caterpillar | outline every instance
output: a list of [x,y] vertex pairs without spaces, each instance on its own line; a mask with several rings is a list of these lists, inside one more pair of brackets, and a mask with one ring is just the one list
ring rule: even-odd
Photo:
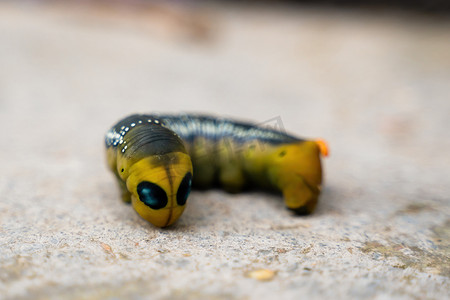
[[202,115],[157,115],[135,114],[122,119],[107,132],[105,138],[108,166],[115,175],[122,193],[123,201],[130,203],[141,217],[158,227],[165,227],[174,223],[184,211],[191,187],[208,188],[217,185],[230,192],[238,192],[248,187],[258,187],[282,192],[286,206],[298,214],[309,214],[315,209],[321,189],[322,179],[321,157],[329,153],[325,142],[321,140],[309,140],[298,138],[277,130],[256,126],[248,123]]

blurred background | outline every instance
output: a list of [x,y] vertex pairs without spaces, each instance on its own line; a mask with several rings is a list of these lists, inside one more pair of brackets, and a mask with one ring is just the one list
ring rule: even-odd
[[[397,296],[437,299],[448,297],[444,287],[449,285],[450,163],[450,35],[449,0],[382,1],[29,1],[0,1],[0,126],[2,133],[0,191],[0,294],[10,298],[107,298],[115,294],[139,299],[150,293],[159,299],[211,297],[215,299],[295,299],[300,293],[312,299],[337,298],[379,299]],[[283,206],[281,198],[263,194],[229,195],[220,191],[194,192],[184,216],[171,230],[157,230],[138,218],[130,208],[120,203],[115,183],[105,164],[103,135],[114,123],[130,113],[200,112],[246,120],[266,126],[275,126],[301,137],[327,139],[332,155],[324,161],[326,187],[316,213],[307,218],[294,218]],[[261,286],[246,275],[255,268],[275,270],[273,281]]]

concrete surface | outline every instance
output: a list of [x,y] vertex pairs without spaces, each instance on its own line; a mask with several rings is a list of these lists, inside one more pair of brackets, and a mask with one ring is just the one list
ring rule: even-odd
[[[0,299],[426,299],[449,299],[450,193],[450,20],[393,13],[301,8],[202,7],[173,12],[153,8],[123,11],[1,2],[0,7],[0,126],[1,130],[0,233]],[[201,111],[247,119],[273,126],[281,124],[289,131],[302,136],[327,138],[332,154],[325,162],[326,186],[316,213],[308,217],[295,217],[285,209],[279,196],[256,192],[232,195],[216,190],[192,193],[184,216],[171,229],[155,229],[119,200],[119,193],[104,161],[103,134],[115,121],[131,112],[156,112]]]

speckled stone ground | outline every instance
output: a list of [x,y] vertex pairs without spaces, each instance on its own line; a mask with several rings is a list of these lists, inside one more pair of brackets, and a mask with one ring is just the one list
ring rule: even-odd
[[[158,9],[126,10],[9,4],[0,3],[0,126],[1,130],[0,231],[0,299],[300,299],[448,299],[450,268],[449,258],[450,236],[450,22],[444,19],[382,12],[342,11],[308,8],[284,9],[232,7],[201,7],[189,12]],[[199,111],[247,119],[273,126],[282,124],[288,131],[310,137],[323,137],[329,141],[332,155],[325,161],[326,187],[315,215],[298,218],[286,210],[279,196],[255,192],[233,195],[217,190],[192,193],[184,216],[170,229],[155,229],[119,200],[119,193],[104,161],[103,135],[109,126],[128,113]],[[265,282],[252,277],[255,270],[272,270]]]

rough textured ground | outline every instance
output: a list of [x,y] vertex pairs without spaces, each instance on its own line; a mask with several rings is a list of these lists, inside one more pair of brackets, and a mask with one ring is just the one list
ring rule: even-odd
[[[287,9],[212,7],[184,11],[156,8],[123,11],[103,8],[85,9],[1,3],[0,8],[0,126],[1,130],[0,233],[0,298],[5,299],[199,299],[393,299],[447,299],[450,288],[450,122],[450,21],[423,16],[305,8]],[[233,195],[219,191],[193,192],[184,215],[171,229],[155,229],[119,200],[118,190],[104,163],[103,134],[116,120],[131,112],[156,112],[201,111],[247,119],[272,126],[281,126],[301,136],[322,137],[329,141],[332,155],[325,161],[326,186],[316,213],[308,217],[297,217],[285,210],[280,197],[257,192]],[[266,269],[266,281],[256,278],[260,269]]]

